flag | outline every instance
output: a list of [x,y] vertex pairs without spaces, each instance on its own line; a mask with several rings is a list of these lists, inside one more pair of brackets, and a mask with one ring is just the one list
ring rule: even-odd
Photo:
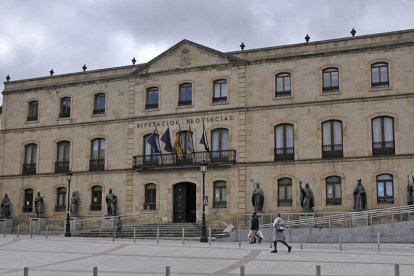
[[163,135],[162,134],[161,141],[165,143],[165,145],[164,150],[167,152],[171,152],[169,153],[173,152],[173,148],[172,147],[170,133],[169,128],[169,126]]
[[180,138],[180,132],[177,132],[176,135],[175,142],[173,147],[173,151],[177,156],[182,157],[182,152]]
[[209,151],[208,141],[207,137],[204,122],[203,124],[203,130],[202,135],[200,140],[200,144],[204,145],[205,150],[208,151]]
[[147,141],[148,144],[150,144],[152,148],[154,153],[160,153],[159,145],[157,144],[159,144],[157,140],[158,140],[158,135],[155,130],[154,131],[150,136]]

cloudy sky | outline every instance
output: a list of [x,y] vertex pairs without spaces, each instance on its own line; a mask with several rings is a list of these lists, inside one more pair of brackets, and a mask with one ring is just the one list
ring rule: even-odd
[[[18,1],[0,0],[0,78],[2,83],[8,74],[14,80],[46,76],[53,67],[55,74],[61,74],[81,71],[81,67],[86,64],[89,70],[127,65],[134,56],[139,63],[148,61],[183,39],[188,39],[223,52],[239,50],[239,46],[243,41],[247,49],[304,42],[304,38],[308,33],[312,41],[345,37],[350,36],[350,30],[354,27],[359,35],[414,28],[414,0],[237,0],[24,0]],[[0,92],[4,86],[0,84]]]

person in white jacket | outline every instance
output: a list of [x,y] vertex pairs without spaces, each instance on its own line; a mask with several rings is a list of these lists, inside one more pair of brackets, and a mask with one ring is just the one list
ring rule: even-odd
[[284,231],[285,233],[285,224],[283,220],[280,216],[280,214],[278,214],[278,217],[274,220],[273,224],[273,228],[272,235],[273,238],[274,250],[270,252],[273,253],[277,253],[277,242],[281,242],[283,244],[288,248],[288,252],[291,252],[292,248],[292,247],[287,244],[285,240],[286,238]]

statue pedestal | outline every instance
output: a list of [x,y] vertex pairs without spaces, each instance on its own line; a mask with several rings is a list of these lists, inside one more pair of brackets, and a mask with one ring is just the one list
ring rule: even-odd
[[102,224],[102,229],[112,229],[114,228],[116,224],[116,220],[114,219],[117,218],[113,216],[109,216],[104,218],[103,217]]
[[[80,222],[82,220],[78,217],[70,217],[70,230],[73,231],[79,231],[81,230],[81,226]],[[66,229],[66,217],[64,220],[63,226],[64,232]]]
[[314,227],[315,221],[314,214],[312,213],[303,213],[299,214],[299,219],[300,227]]
[[0,218],[0,233],[11,233],[13,229],[13,219],[9,218]]
[[368,218],[368,214],[367,213],[355,212],[352,216],[352,225],[353,227],[368,226],[369,224]]
[[30,223],[31,231],[32,231],[36,233],[40,233],[40,231],[44,231],[46,230],[46,226],[48,223],[48,222],[47,218],[32,218],[30,219]]

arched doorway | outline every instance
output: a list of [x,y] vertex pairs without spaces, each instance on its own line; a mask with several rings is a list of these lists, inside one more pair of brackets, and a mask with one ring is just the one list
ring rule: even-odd
[[196,220],[196,185],[192,183],[188,182],[183,182],[173,185],[173,223],[183,223],[190,222],[194,223]]

